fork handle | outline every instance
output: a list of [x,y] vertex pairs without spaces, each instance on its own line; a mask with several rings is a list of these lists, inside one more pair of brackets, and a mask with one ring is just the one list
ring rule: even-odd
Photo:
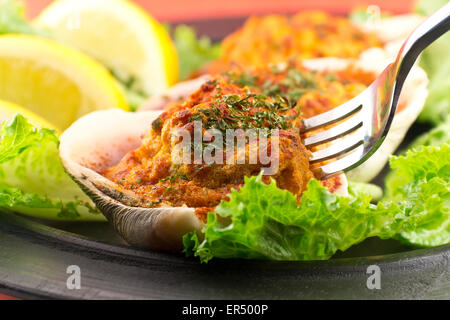
[[405,80],[414,64],[421,52],[437,39],[450,30],[450,3],[447,3],[428,18],[411,34],[403,45],[396,60],[397,68],[396,85],[394,93],[394,106],[396,104]]

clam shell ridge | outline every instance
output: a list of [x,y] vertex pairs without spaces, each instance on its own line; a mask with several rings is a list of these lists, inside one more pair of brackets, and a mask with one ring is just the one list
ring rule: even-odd
[[[94,202],[99,209],[111,223],[118,234],[129,244],[136,247],[167,251],[178,251],[182,246],[182,238],[184,234],[193,231],[200,231],[204,224],[197,217],[193,208],[182,207],[164,208],[145,208],[129,207],[114,199],[109,195],[113,195],[118,185],[102,176],[98,172],[119,162],[128,151],[135,149],[141,144],[141,138],[149,128],[152,122],[161,112],[155,112],[129,113],[115,109],[92,113],[80,119],[64,132],[60,140],[60,156],[67,171],[83,190]],[[133,193],[129,192],[128,196],[133,197]]]

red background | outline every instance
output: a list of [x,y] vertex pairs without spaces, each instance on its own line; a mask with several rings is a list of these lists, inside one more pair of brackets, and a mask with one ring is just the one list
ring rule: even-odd
[[[372,4],[378,5],[381,9],[395,13],[410,12],[416,0],[163,0],[133,0],[146,9],[156,18],[162,21],[169,21],[192,20],[201,18],[214,17],[246,16],[252,14],[272,12],[295,12],[302,9],[325,9],[334,13],[344,13],[349,11],[356,6],[366,6]],[[34,16],[53,0],[24,0],[27,4],[30,18]]]
[[20,300],[16,298],[15,298],[0,294],[0,300]]

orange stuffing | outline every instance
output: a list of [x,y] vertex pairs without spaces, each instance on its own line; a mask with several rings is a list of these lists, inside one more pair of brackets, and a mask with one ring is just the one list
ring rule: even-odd
[[[302,144],[301,130],[303,117],[309,117],[329,110],[352,98],[366,88],[365,84],[355,80],[351,70],[334,73],[320,73],[306,70],[293,65],[289,65],[284,68],[271,67],[247,70],[236,68],[205,83],[195,92],[182,102],[174,103],[149,126],[149,130],[138,149],[131,151],[116,165],[102,172],[104,176],[118,184],[118,191],[133,195],[134,202],[128,204],[144,207],[184,206],[196,208],[197,215],[203,217],[222,201],[228,199],[228,195],[232,189],[238,189],[244,184],[244,177],[259,175],[262,170],[267,169],[267,163],[263,163],[261,156],[261,149],[279,163],[277,171],[263,177],[263,181],[268,183],[272,177],[279,187],[288,190],[300,198],[310,179],[314,177],[309,162],[310,153]],[[228,129],[251,129],[260,130],[267,129],[278,130],[278,145],[273,135],[266,133],[266,140],[252,140],[248,137],[244,137],[246,144],[238,146],[233,142],[235,160],[241,155],[245,159],[244,163],[230,163],[226,161],[227,151],[233,149],[227,143],[214,151],[214,159],[223,159],[222,163],[208,161],[204,159],[196,163],[193,158],[198,147],[203,153],[210,143],[218,142],[219,137]],[[197,145],[191,145],[187,161],[178,162],[173,159],[179,159],[177,146],[182,140],[173,133],[182,128],[191,138],[195,136],[196,121],[201,123],[202,137],[207,136],[207,129],[213,129],[219,134]],[[339,179],[332,179],[323,183],[333,192],[339,187]],[[252,164],[250,159],[254,153],[258,155]]]
[[259,67],[264,67],[268,65],[283,62],[325,57],[348,58],[356,58],[365,50],[375,47],[380,47],[384,44],[373,34],[365,33],[355,26],[348,18],[333,16],[321,11],[304,11],[290,17],[274,14],[261,17],[252,17],[247,20],[244,26],[224,39],[222,43],[222,54],[220,58],[207,66],[203,73],[216,74],[226,71],[233,65]]

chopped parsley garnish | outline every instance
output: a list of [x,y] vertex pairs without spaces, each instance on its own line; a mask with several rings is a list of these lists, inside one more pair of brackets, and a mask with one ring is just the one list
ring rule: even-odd
[[253,87],[257,85],[257,76],[255,76],[244,72],[242,73],[241,73],[235,81],[236,84],[242,86],[249,86]]
[[162,200],[157,200],[159,201],[153,201],[148,203],[149,208],[150,207],[154,207],[162,203]]
[[223,132],[228,129],[281,129],[285,130],[290,128],[290,116],[278,114],[291,110],[286,104],[286,101],[280,96],[273,98],[265,95],[248,93],[245,97],[231,94],[223,96],[212,104],[210,108],[203,108],[197,109],[197,113],[191,118],[191,121],[202,121],[206,129],[217,129]]
[[176,181],[176,176],[169,176],[171,177],[162,178],[164,179],[159,179],[159,182],[164,182],[168,181],[172,182],[172,183]]
[[[316,72],[310,71],[302,71],[292,67],[284,71],[286,73],[285,77],[282,81],[278,82],[270,78],[261,84],[261,79],[254,75],[245,72],[239,73],[228,73],[227,75],[231,82],[240,86],[246,86],[254,88],[258,88],[262,90],[261,94],[270,97],[275,97],[280,96],[287,100],[291,107],[295,107],[299,99],[307,92],[317,88],[317,83],[315,79]],[[274,67],[273,66],[272,71],[273,74],[279,74],[284,72]]]
[[154,130],[158,130],[162,127],[163,123],[163,120],[159,118],[158,118],[154,121],[153,121],[152,125],[152,129]]
[[184,174],[178,174],[180,175],[176,176],[175,175],[161,179],[159,179],[159,182],[164,182],[171,181],[169,182],[173,183],[179,178],[186,181],[187,180],[189,180],[187,176]]
[[339,80],[338,79],[337,76],[334,74],[328,74],[324,77],[330,82]]

